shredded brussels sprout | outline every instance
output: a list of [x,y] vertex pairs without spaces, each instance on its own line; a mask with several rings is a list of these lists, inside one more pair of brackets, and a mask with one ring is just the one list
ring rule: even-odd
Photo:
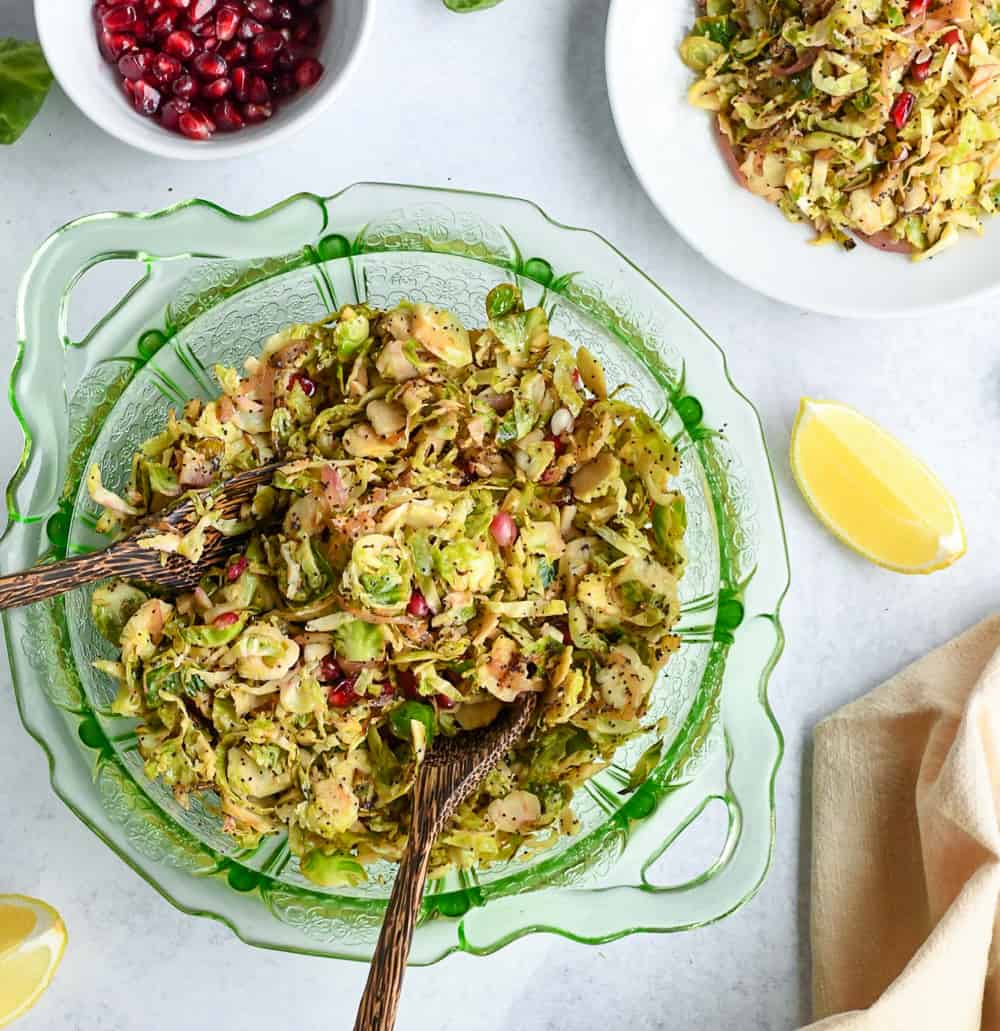
[[778,4],[757,0],[710,0],[680,48],[681,58],[699,77],[688,94],[692,103],[714,113],[725,156],[740,183],[778,206],[788,219],[813,225],[819,243],[835,241],[850,249],[858,238],[884,250],[911,254],[915,261],[934,256],[957,242],[961,229],[983,232],[982,217],[995,212],[1000,201],[1000,0],[787,0]]
[[[680,642],[671,630],[679,616],[677,582],[684,568],[684,499],[670,487],[679,459],[657,423],[610,392],[597,359],[551,334],[543,309],[525,310],[518,288],[504,283],[487,298],[488,328],[468,331],[454,314],[429,305],[404,303],[387,313],[351,306],[312,325],[293,325],[269,340],[262,355],[245,362],[245,372],[216,368],[223,394],[210,402],[192,401],[135,455],[130,483],[120,496],[106,490],[96,469],[89,482],[110,526],[126,532],[137,520],[237,472],[276,460],[283,464],[237,522],[234,532],[246,532],[242,553],[206,573],[196,590],[165,598],[121,581],[100,588],[92,598],[96,626],[121,649],[120,661],[97,664],[121,683],[113,711],[139,720],[139,746],[149,776],[161,778],[184,804],[193,792],[217,792],[225,830],[246,847],[284,830],[306,876],[323,885],[357,885],[372,861],[399,859],[409,830],[409,794],[419,764],[437,737],[485,727],[524,691],[541,694],[536,726],[461,809],[433,851],[433,872],[485,865],[548,846],[577,827],[570,805],[574,788],[608,764],[620,744],[650,729],[644,722],[655,677]],[[167,529],[155,545],[184,555],[197,547]]]

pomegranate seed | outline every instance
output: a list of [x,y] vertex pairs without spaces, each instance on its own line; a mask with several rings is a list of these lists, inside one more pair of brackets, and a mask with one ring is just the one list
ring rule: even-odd
[[223,76],[208,83],[203,86],[201,92],[204,97],[214,100],[219,100],[228,94],[232,87],[232,82],[230,78]]
[[248,88],[248,100],[254,104],[266,104],[270,102],[271,95],[265,79],[259,75],[253,75],[250,80]]
[[344,675],[336,661],[334,653],[330,653],[321,660],[319,671],[319,678],[322,682],[329,683],[339,683],[345,679]]
[[144,80],[133,83],[133,101],[136,111],[142,114],[150,116],[156,113],[160,106],[162,97],[159,90]]
[[190,6],[191,0],[164,0],[168,5],[175,9],[186,11]]
[[319,40],[319,28],[318,21],[313,17],[309,17],[296,24],[293,28],[293,40],[313,47]]
[[265,31],[265,26],[254,19],[247,17],[241,21],[237,34],[239,38],[248,42]]
[[150,22],[146,18],[141,18],[136,21],[133,31],[138,41],[147,44],[153,44],[156,40],[151,30]]
[[238,40],[234,40],[220,47],[219,52],[220,56],[232,67],[245,59],[247,55],[247,49],[246,44]]
[[118,71],[124,78],[135,81],[141,79],[149,66],[150,62],[148,55],[151,51],[134,51],[123,54],[117,63]]
[[890,109],[890,115],[894,124],[897,129],[902,129],[910,118],[915,102],[915,96],[908,91],[904,91],[897,96]]
[[407,669],[397,669],[397,683],[406,698],[413,700],[419,697],[418,685],[416,677],[412,671]]
[[241,102],[245,102],[249,100],[249,93],[251,76],[247,69],[238,66],[233,72],[232,77],[234,94],[237,100]]
[[215,37],[215,19],[211,17],[207,17],[199,21],[189,23],[189,30],[195,38],[204,42]]
[[269,23],[274,19],[275,11],[273,4],[267,0],[245,0],[245,4],[248,14],[253,18],[263,23]]
[[456,704],[454,700],[443,694],[437,694],[435,700],[439,708],[447,710],[453,709]]
[[961,34],[957,28],[952,28],[941,37],[941,41],[946,47],[957,46],[962,54],[968,52]]
[[191,33],[185,30],[176,30],[168,35],[163,43],[163,51],[168,54],[183,60],[191,58],[197,50],[197,46]]
[[105,29],[109,32],[123,32],[131,30],[135,26],[137,19],[137,13],[135,7],[129,4],[109,8],[102,14],[101,21]]
[[298,92],[299,88],[295,80],[294,75],[289,72],[273,75],[268,81],[268,85],[271,92],[275,98],[288,97],[293,95]]
[[228,67],[225,61],[220,55],[211,53],[203,53],[196,56],[191,62],[190,66],[193,72],[203,79],[216,79],[227,74]]
[[911,72],[915,80],[919,82],[923,82],[929,77],[931,68],[932,57],[928,57],[923,60],[915,60],[911,66]]
[[257,123],[265,121],[272,116],[273,110],[270,103],[247,103],[243,105],[242,114],[246,122],[251,123]]
[[228,100],[222,100],[213,107],[213,117],[220,131],[237,131],[245,126],[244,120],[233,103]]
[[154,38],[158,39],[164,39],[174,31],[177,23],[175,11],[165,10],[155,17],[151,23],[151,32]]
[[172,85],[172,91],[174,95],[185,100],[189,100],[197,94],[197,84],[193,77],[185,73],[175,80]]
[[220,40],[227,42],[234,39],[240,23],[240,14],[235,8],[225,7],[218,10],[215,23],[216,35]]
[[269,30],[262,33],[254,38],[250,44],[249,52],[251,59],[255,62],[261,63],[273,61],[285,44],[285,40],[281,33],[273,30]]
[[289,4],[285,3],[279,3],[275,8],[272,23],[281,26],[288,26],[292,25],[295,19],[295,15]]
[[181,114],[178,120],[178,127],[180,132],[187,137],[198,140],[208,140],[215,130],[215,125],[203,112],[193,109],[185,113]]
[[179,60],[167,54],[162,53],[157,55],[152,64],[151,70],[156,79],[163,83],[170,83],[182,75],[184,68]]
[[213,626],[222,628],[230,626],[236,623],[239,617],[235,611],[226,611],[218,615],[212,622]]
[[153,17],[159,14],[164,8],[164,0],[144,0],[143,9],[147,16]]
[[179,117],[190,110],[190,105],[187,100],[176,98],[170,100],[162,106],[160,113],[160,122],[163,127],[175,132],[179,131]]
[[425,619],[430,615],[430,609],[423,595],[419,590],[415,590],[411,595],[407,607],[407,612],[416,618]]
[[908,15],[911,19],[915,19],[925,15],[929,4],[929,0],[909,0],[908,11]]
[[138,45],[135,36],[129,33],[110,33],[106,31],[102,31],[98,38],[100,51],[107,61],[115,64],[123,54],[137,49]]
[[243,574],[249,566],[249,561],[245,555],[240,557],[231,562],[226,571],[226,578],[231,583],[237,581]]
[[302,372],[295,372],[290,377],[288,383],[288,388],[290,392],[297,384],[308,399],[312,397],[316,394],[316,384],[309,376]]
[[565,453],[567,445],[565,441],[562,437],[549,433],[543,438],[554,445],[556,458]]
[[194,0],[190,9],[189,18],[193,21],[198,22],[205,18],[215,10],[218,0]]
[[350,706],[356,702],[359,698],[352,685],[347,685],[333,688],[328,694],[328,700],[331,705],[337,708],[345,708]]
[[517,539],[519,531],[514,519],[509,513],[502,511],[492,518],[490,526],[490,531],[496,542],[502,548],[509,547]]
[[301,89],[307,89],[316,84],[322,76],[324,70],[321,62],[314,58],[306,58],[298,63],[294,70],[295,81]]
[[309,49],[300,44],[293,42],[287,42],[276,58],[276,63],[279,69],[291,72],[299,62],[310,56]]

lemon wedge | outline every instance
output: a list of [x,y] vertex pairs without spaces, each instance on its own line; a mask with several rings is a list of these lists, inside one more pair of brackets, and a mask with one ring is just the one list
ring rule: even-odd
[[29,1010],[48,986],[62,957],[67,938],[66,929],[58,913],[44,902],[20,895],[0,895],[0,1027],[6,1026]]
[[954,499],[929,469],[893,436],[851,407],[837,402],[804,398],[801,403],[791,438],[790,461],[794,478],[805,499],[821,522],[844,543],[877,565],[906,574],[929,573],[952,564],[966,552],[966,536]]

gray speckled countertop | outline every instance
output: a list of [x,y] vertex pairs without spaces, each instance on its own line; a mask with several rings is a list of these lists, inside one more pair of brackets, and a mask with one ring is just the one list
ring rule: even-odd
[[[604,84],[603,42],[607,0],[510,0],[488,15],[449,16],[437,0],[382,0],[368,59],[335,109],[304,138],[243,162],[208,165],[165,162],[129,148],[98,132],[56,88],[36,124],[15,148],[0,151],[0,300],[2,365],[13,360],[15,287],[32,253],[52,229],[77,215],[106,208],[151,209],[197,194],[240,211],[254,211],[298,190],[328,192],[361,179],[450,185],[532,197],[558,219],[599,230],[676,296],[726,349],[734,380],[759,407],[774,456],[789,538],[793,586],[784,608],[788,647],[772,681],[771,698],[788,745],[777,785],[777,844],[772,871],[757,898],[721,924],[683,935],[633,938],[602,947],[583,947],[552,937],[529,937],[486,959],[459,956],[409,975],[399,1023],[407,1031],[588,1031],[607,1028],[788,1029],[808,1019],[809,731],[816,720],[990,611],[997,603],[1000,383],[996,331],[999,302],[911,322],[851,323],[808,315],[756,296],[728,280],[680,241],[645,199],[616,140]],[[62,910],[71,942],[52,988],[18,1028],[99,1031],[330,1029],[349,1028],[365,975],[363,966],[251,950],[220,925],[181,915],[107,849],[52,794],[42,753],[20,727],[6,670],[0,674],[0,890],[40,895]],[[957,566],[929,578],[902,579],[866,564],[840,548],[810,517],[791,483],[784,457],[799,395],[831,396],[857,405],[912,444],[955,491],[966,519],[971,551]],[[0,0],[0,36],[34,33],[27,0]],[[9,476],[21,443],[5,405],[0,410],[0,476]]]

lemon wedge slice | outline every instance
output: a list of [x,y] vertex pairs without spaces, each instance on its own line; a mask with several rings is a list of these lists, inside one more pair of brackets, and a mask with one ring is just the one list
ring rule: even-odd
[[58,913],[44,902],[20,895],[0,895],[0,1027],[6,1026],[29,1010],[48,986],[62,957],[67,938],[66,929]]
[[801,403],[791,438],[790,461],[794,478],[805,499],[821,522],[844,543],[877,565],[906,574],[929,573],[952,564],[966,552],[966,536],[954,499],[929,469],[893,436],[851,407],[837,402],[804,398]]

